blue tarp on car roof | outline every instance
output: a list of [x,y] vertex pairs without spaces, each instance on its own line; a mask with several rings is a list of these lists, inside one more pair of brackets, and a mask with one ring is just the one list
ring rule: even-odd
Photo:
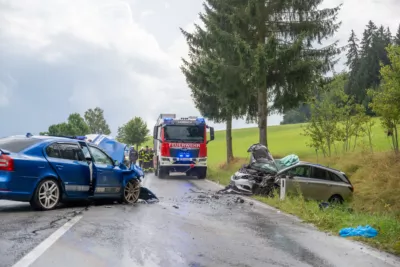
[[96,136],[92,134],[91,135],[87,135],[87,138],[92,140],[92,144],[93,143],[101,148],[111,156],[114,160],[118,160],[120,163],[124,162],[124,152],[127,146],[128,145],[119,142],[110,136],[104,135],[98,135]]

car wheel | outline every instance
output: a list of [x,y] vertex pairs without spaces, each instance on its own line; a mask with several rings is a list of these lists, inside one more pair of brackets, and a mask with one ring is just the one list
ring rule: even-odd
[[140,192],[140,184],[139,180],[135,179],[131,179],[126,185],[124,189],[123,196],[123,202],[130,204],[133,204],[137,202],[139,198]]
[[344,200],[343,199],[340,195],[333,195],[329,200],[330,203],[334,205],[338,205],[343,204]]
[[31,200],[30,203],[33,208],[39,210],[49,210],[53,209],[59,204],[61,197],[60,187],[59,186],[57,181],[53,179],[46,179],[42,181],[41,181],[37,187]]
[[200,168],[197,172],[197,175],[198,179],[205,179],[207,175],[207,169],[205,168],[201,169]]

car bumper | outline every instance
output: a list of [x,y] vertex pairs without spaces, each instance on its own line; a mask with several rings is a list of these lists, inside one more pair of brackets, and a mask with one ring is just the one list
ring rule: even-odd
[[31,197],[31,193],[25,192],[6,191],[0,191],[0,200],[5,200],[20,201],[27,202],[25,201],[30,201]]
[[250,181],[247,179],[238,177],[234,175],[231,176],[231,178],[230,185],[236,190],[242,193],[251,195],[252,193],[253,195],[253,191],[252,191],[254,183]]
[[183,166],[188,166],[195,165],[195,167],[207,167],[207,158],[194,158],[182,159],[170,157],[161,157],[160,160],[160,166],[163,167]]

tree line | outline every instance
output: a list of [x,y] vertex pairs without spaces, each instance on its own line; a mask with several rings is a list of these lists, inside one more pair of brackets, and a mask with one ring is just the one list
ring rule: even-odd
[[[83,117],[78,113],[73,113],[69,115],[66,122],[50,125],[46,132],[40,132],[40,135],[67,136],[83,136],[89,134],[98,134],[111,135],[111,130],[104,116],[104,110],[98,107],[86,110]],[[139,117],[135,117],[118,128],[116,140],[129,145],[135,145],[138,147],[147,141],[149,137],[149,132],[146,121]]]
[[[388,136],[391,140],[392,147],[395,153],[399,154],[398,127],[400,120],[400,45],[394,42],[388,44],[385,50],[385,57],[388,61],[379,60],[380,66],[378,70],[380,80],[370,84],[370,88],[365,88],[362,93],[357,94],[353,94],[355,85],[352,84],[353,74],[345,71],[334,76],[331,82],[324,87],[321,91],[317,93],[315,98],[311,98],[308,103],[310,110],[310,116],[308,122],[304,127],[304,135],[308,136],[310,141],[307,146],[314,148],[317,154],[321,153],[325,156],[330,156],[339,151],[346,152],[355,150],[358,142],[368,140],[366,146],[373,153],[373,141],[372,128],[375,123],[372,115],[377,115]],[[365,97],[359,98],[360,95]]]
[[[355,102],[364,106],[366,114],[372,116],[376,115],[370,105],[372,100],[368,93],[368,89],[376,89],[380,87],[382,78],[380,73],[381,65],[385,66],[390,65],[387,48],[390,44],[395,45],[400,45],[400,24],[396,33],[392,34],[389,28],[383,25],[377,26],[373,21],[369,21],[364,30],[362,36],[361,41],[354,31],[352,30],[349,37],[347,45],[346,64],[347,68],[345,72],[348,74],[345,87],[345,93],[355,98]],[[310,105],[307,103],[301,103],[298,107],[290,110],[284,114],[282,124],[298,123],[307,122],[310,118]]]
[[182,29],[181,30],[187,41],[189,48],[188,60],[183,59],[181,69],[185,76],[195,104],[203,116],[217,122],[226,122],[227,163],[234,158],[232,146],[232,119],[246,118],[247,122],[258,122],[259,142],[267,146],[267,117],[274,113],[284,113],[307,101],[316,91],[329,81],[324,75],[332,70],[337,60],[336,56],[343,50],[336,41],[328,43],[322,41],[333,36],[340,26],[337,17],[341,5],[330,8],[320,9],[322,0],[299,1],[265,0],[206,0],[203,5],[204,11],[200,15],[203,26],[195,24],[195,31],[190,33]]

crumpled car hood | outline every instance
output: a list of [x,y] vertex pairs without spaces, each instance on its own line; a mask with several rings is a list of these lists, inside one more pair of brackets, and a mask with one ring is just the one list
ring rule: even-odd
[[98,135],[96,136],[92,134],[90,135],[86,135],[87,138],[92,140],[92,143],[96,145],[102,149],[114,159],[112,160],[116,160],[123,164],[124,161],[124,157],[125,157],[124,153],[127,146],[128,145],[119,142],[110,136],[104,135]]
[[247,152],[251,153],[251,155],[249,167],[252,168],[270,173],[276,173],[280,170],[279,169],[273,157],[268,148],[268,147],[258,143],[259,144],[254,144],[249,147],[247,151]]

